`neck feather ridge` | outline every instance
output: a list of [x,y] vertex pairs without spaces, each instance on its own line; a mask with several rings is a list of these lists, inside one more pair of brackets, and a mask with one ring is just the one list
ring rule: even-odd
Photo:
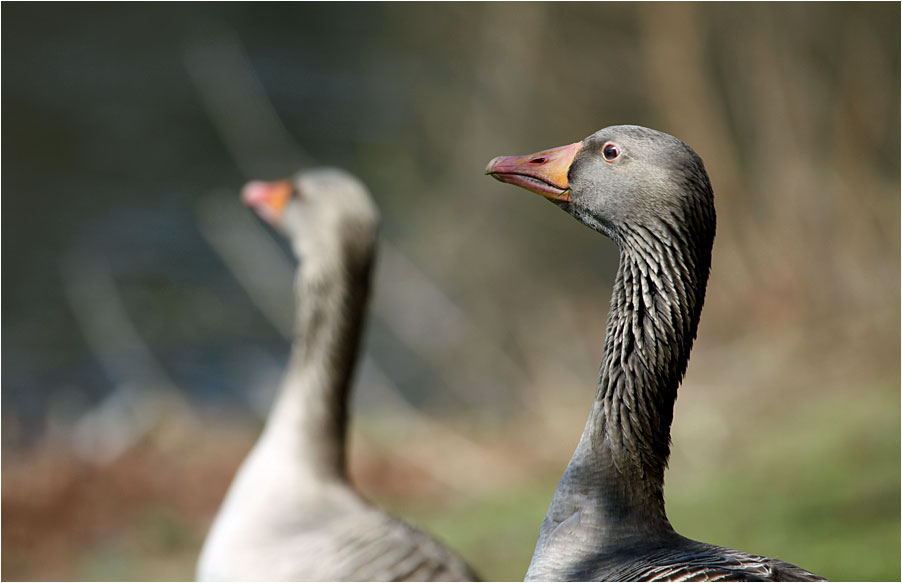
[[616,466],[631,481],[645,485],[646,493],[663,516],[663,475],[669,455],[670,429],[677,390],[686,369],[702,306],[709,261],[701,262],[684,251],[686,246],[646,229],[634,229],[624,238],[619,269],[613,292],[597,396],[604,414],[597,422],[601,430],[599,437],[607,443]]
[[[663,491],[664,475],[670,451],[670,429],[677,390],[685,372],[701,312],[710,263],[710,244],[693,248],[679,231],[663,223],[655,229],[635,227],[620,233],[621,258],[613,290],[596,399],[581,440],[571,462],[574,477],[581,476],[583,483],[576,487],[596,501],[601,498],[609,516],[628,523],[660,524],[669,528],[664,508]],[[590,473],[579,468],[597,468]]]

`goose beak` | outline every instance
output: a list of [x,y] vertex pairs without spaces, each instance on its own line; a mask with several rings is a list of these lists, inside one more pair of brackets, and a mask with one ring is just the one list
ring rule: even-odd
[[554,202],[571,203],[568,173],[574,158],[583,146],[582,141],[524,156],[500,156],[492,159],[486,168],[487,174],[502,182],[513,184],[540,195]]
[[281,220],[286,205],[292,194],[294,187],[291,181],[286,180],[277,182],[251,181],[242,190],[242,201],[251,208],[263,219],[273,225],[278,224]]

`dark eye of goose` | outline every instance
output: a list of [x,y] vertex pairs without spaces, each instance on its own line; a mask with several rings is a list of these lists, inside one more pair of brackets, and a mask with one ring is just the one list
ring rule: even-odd
[[621,153],[620,147],[612,142],[607,142],[602,149],[603,154],[605,161],[612,162],[619,158]]

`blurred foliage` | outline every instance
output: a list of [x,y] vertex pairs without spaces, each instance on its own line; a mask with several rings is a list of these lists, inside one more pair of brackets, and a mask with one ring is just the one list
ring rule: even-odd
[[[233,4],[3,6],[3,361],[3,579],[189,579],[203,534],[237,465],[249,447],[288,353],[276,316],[290,317],[292,296],[285,285],[253,295],[215,232],[272,272],[271,282],[285,282],[289,263],[274,261],[257,224],[225,221],[244,179],[281,177],[312,161],[347,167],[368,183],[384,215],[383,243],[355,406],[353,468],[362,490],[455,546],[489,578],[521,578],[548,501],[579,434],[592,394],[617,254],[614,245],[536,198],[482,176],[487,159],[569,143],[610,124],[635,123],[674,133],[701,153],[714,185],[719,220],[712,275],[696,348],[677,405],[666,493],[671,521],[687,536],[784,558],[833,579],[897,580],[900,575],[900,304],[900,6],[895,3],[649,3]],[[261,132],[269,117],[245,115],[256,91],[269,99],[286,135]],[[227,85],[218,106],[198,84],[203,75]],[[234,68],[244,58],[252,76]]]

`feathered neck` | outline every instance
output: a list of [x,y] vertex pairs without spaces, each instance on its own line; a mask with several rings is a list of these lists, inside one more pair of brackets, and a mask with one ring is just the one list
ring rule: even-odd
[[278,396],[268,420],[263,439],[273,439],[294,451],[289,457],[301,471],[323,479],[346,480],[346,456],[347,398],[362,330],[368,295],[374,254],[370,253],[361,261],[300,261],[295,284],[296,301],[295,336],[290,361]]
[[700,246],[679,235],[681,231],[662,221],[660,228],[652,229],[641,227],[621,231],[621,258],[613,290],[595,406],[586,428],[587,437],[602,450],[601,456],[610,459],[639,515],[647,513],[647,518],[666,521],[663,498],[663,478],[670,451],[670,429],[677,390],[685,372],[703,304],[710,263],[710,243]]
[[622,252],[613,291],[596,397],[583,434],[549,507],[527,578],[560,577],[561,558],[574,565],[591,556],[597,557],[624,545],[643,544],[674,533],[666,517],[663,496],[663,477],[669,455],[670,429],[677,390],[687,366],[690,350],[695,337],[709,272],[714,230],[713,215],[709,227],[693,233],[675,222],[661,221],[653,228],[641,227],[620,228],[616,238]]

